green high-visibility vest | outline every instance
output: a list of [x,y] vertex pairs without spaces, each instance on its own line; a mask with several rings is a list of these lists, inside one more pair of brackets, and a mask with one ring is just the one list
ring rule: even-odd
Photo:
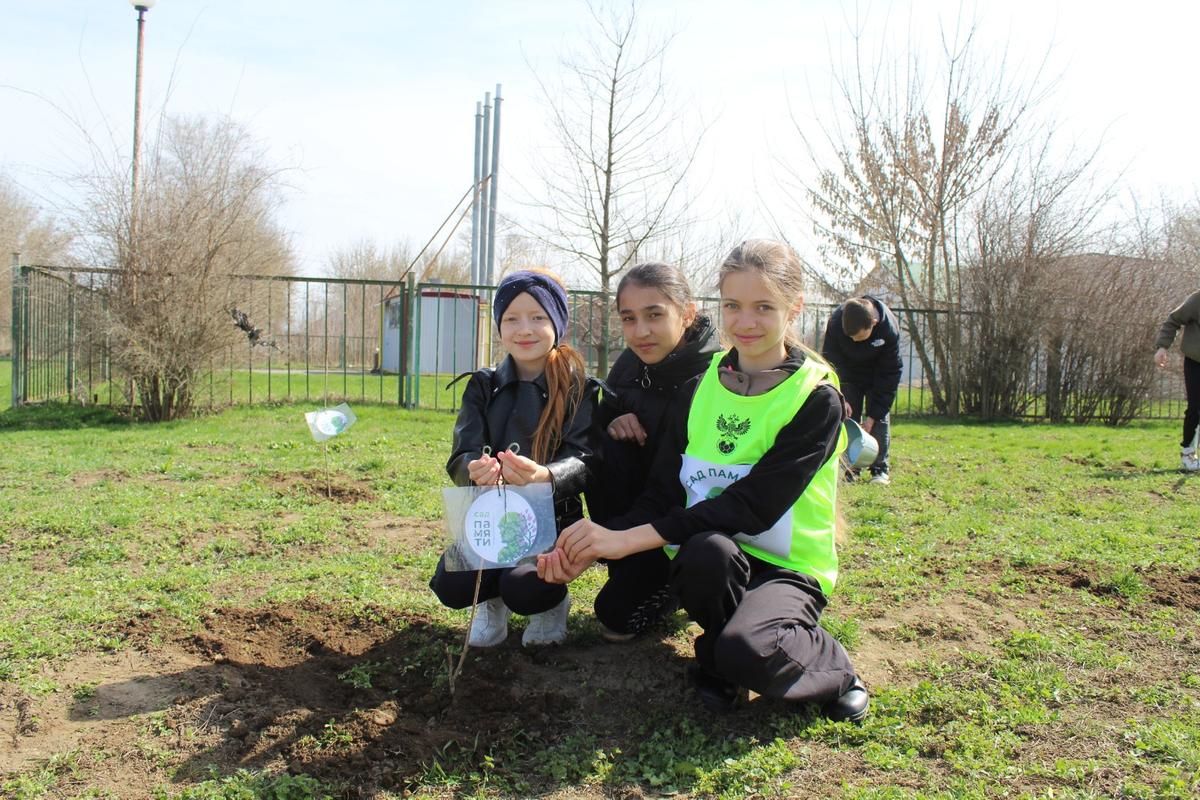
[[[725,353],[716,353],[697,389],[688,414],[688,441],[679,476],[686,493],[687,507],[716,496],[750,471],[751,467],[772,447],[780,430],[790,422],[820,382],[838,383],[833,369],[813,356],[783,382],[762,395],[745,396],[732,393],[719,382],[719,363]],[[766,530],[756,534],[736,533],[733,537],[744,551],[767,562],[816,577],[827,596],[836,584],[838,563],[835,545],[836,490],[838,477],[838,457],[846,448],[846,435],[840,425],[835,452],[819,469],[792,507]]]

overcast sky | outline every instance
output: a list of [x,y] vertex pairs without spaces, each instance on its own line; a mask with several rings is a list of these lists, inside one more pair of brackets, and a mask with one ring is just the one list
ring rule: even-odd
[[[503,83],[501,211],[520,214],[507,190],[532,183],[528,165],[550,137],[530,65],[552,79],[559,53],[577,46],[588,29],[586,6],[573,0],[421,3],[416,0],[359,0],[350,4],[301,0],[162,0],[146,15],[145,113],[230,115],[250,128],[279,165],[293,167],[281,222],[293,235],[302,274],[320,274],[331,250],[362,239],[423,244],[471,183],[474,103]],[[1012,68],[1031,71],[1049,56],[1043,74],[1058,81],[1047,108],[1063,141],[1101,147],[1101,167],[1142,198],[1193,196],[1197,180],[1194,151],[1200,128],[1193,75],[1200,3],[1085,0],[1007,0],[966,12],[979,18],[981,44],[995,56],[1004,51]],[[667,62],[675,96],[713,123],[691,183],[699,204],[714,220],[739,209],[755,233],[770,234],[762,204],[800,239],[806,226],[779,200],[776,159],[801,161],[788,103],[802,122],[826,113],[833,63],[848,50],[855,4],[820,0],[644,0],[638,10],[650,29],[678,31]],[[75,121],[106,148],[127,158],[131,139],[136,13],[126,0],[0,0],[0,171],[49,212],[68,199],[61,178],[87,167],[88,149]],[[917,41],[920,53],[937,58],[930,40],[940,18],[953,23],[959,2],[859,2],[869,40]]]

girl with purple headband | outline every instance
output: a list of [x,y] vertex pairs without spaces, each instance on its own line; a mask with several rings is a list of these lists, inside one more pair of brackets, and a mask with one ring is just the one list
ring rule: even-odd
[[[547,481],[553,485],[558,530],[582,518],[581,494],[589,475],[585,461],[592,457],[591,430],[596,391],[587,379],[581,354],[562,341],[567,329],[568,309],[566,291],[557,277],[541,271],[517,271],[506,276],[496,289],[492,311],[506,355],[496,369],[484,368],[472,374],[465,389],[453,436],[453,450],[446,469],[456,485],[494,485],[501,479],[514,486]],[[538,576],[534,563],[483,571],[478,605],[469,636],[471,647],[492,647],[506,641],[511,612],[531,617],[522,637],[523,645],[559,644],[565,639],[570,600],[566,585],[546,583]],[[470,607],[474,595],[476,573],[447,571],[443,555],[429,586],[445,606],[458,609]],[[514,443],[520,446],[516,454],[508,449]]]

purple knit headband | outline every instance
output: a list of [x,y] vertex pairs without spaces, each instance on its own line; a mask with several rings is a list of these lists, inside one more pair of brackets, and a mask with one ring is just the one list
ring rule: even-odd
[[543,274],[524,270],[511,273],[502,279],[495,292],[493,304],[493,315],[498,328],[504,312],[515,298],[522,293],[529,293],[546,312],[555,328],[557,344],[565,337],[568,315],[568,307],[566,291],[557,282]]

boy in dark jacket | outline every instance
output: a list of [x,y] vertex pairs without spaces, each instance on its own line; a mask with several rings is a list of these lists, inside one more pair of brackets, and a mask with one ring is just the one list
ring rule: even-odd
[[822,355],[835,369],[841,383],[841,390],[850,408],[852,418],[860,420],[864,430],[872,435],[879,443],[878,456],[870,468],[871,482],[885,485],[889,483],[890,409],[897,393],[902,370],[899,342],[899,327],[895,317],[882,301],[870,295],[864,295],[847,301],[830,316],[824,336]]

